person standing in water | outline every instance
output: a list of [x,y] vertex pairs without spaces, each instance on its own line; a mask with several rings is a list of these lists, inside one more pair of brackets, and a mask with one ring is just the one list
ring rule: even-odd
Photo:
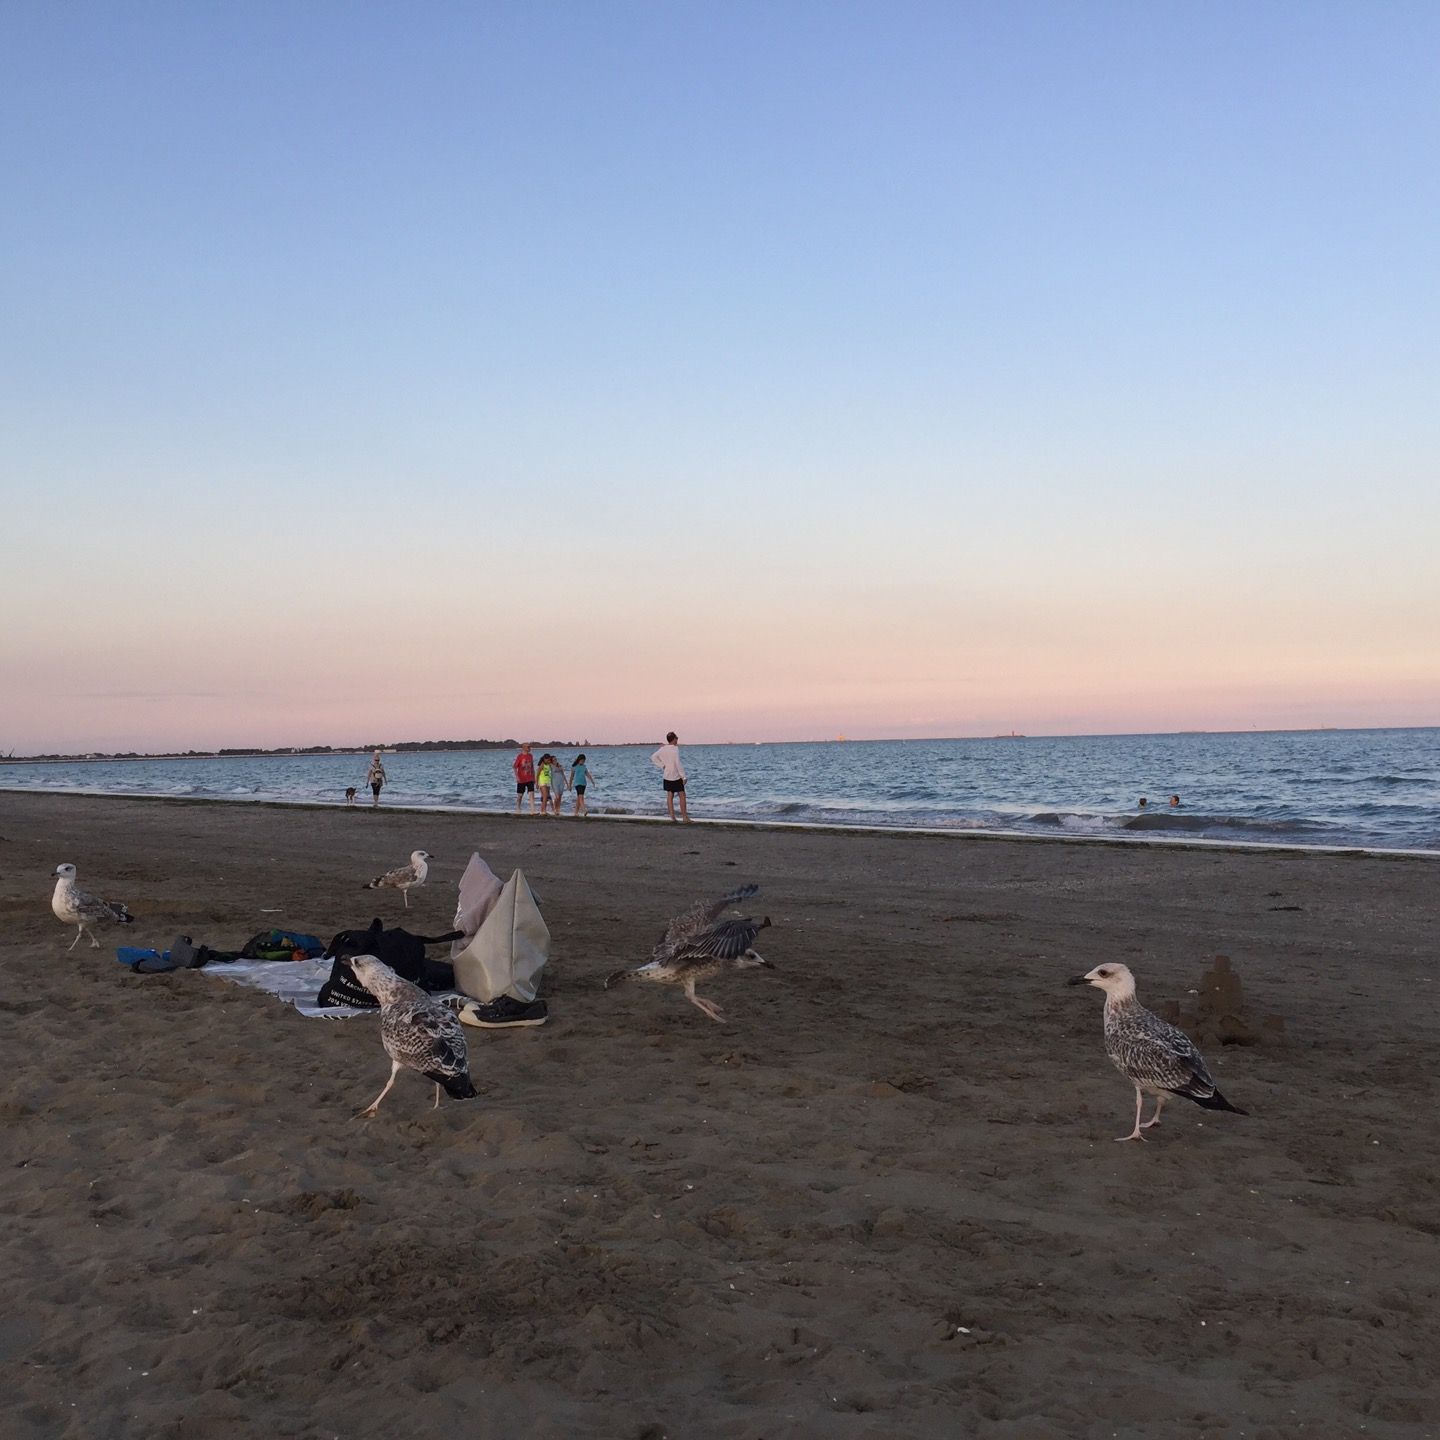
[[531,815],[535,814],[535,764],[530,743],[524,743],[511,764],[516,780],[516,814],[520,815],[522,798],[528,792]]
[[668,817],[674,823],[677,819],[675,812],[675,800],[678,795],[682,821],[689,822],[686,792],[686,775],[681,762],[677,735],[673,731],[667,733],[665,744],[654,752],[651,757],[652,764],[662,771]]
[[381,789],[388,779],[381,758],[381,752],[378,748],[374,753],[367,774],[367,781],[372,791],[372,808],[378,806]]
[[586,805],[586,794],[588,783],[593,777],[585,754],[581,753],[576,758],[571,768],[570,783],[575,793],[574,816],[583,817],[587,814]]

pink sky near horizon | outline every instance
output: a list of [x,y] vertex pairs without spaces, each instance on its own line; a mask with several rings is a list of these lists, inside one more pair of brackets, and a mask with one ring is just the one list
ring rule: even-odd
[[[414,625],[377,596],[371,601],[299,581],[280,593],[168,620],[128,601],[66,628],[64,646],[0,638],[0,671],[8,697],[0,723],[0,750],[28,753],[364,744],[374,741],[518,737],[587,739],[594,743],[647,740],[673,727],[692,743],[759,740],[1080,733],[1422,725],[1440,721],[1440,682],[1424,628],[1389,629],[1389,643],[1378,644],[1370,627],[1310,607],[1309,619],[1249,600],[1178,623],[1173,605],[1147,607],[1134,596],[1103,605],[1041,597],[980,609],[930,587],[921,613],[914,594],[837,609],[773,593],[753,610],[742,599],[727,612],[691,595],[663,622],[597,602],[582,622],[548,618],[510,627],[449,620],[420,608]],[[765,623],[766,604],[786,620]]]

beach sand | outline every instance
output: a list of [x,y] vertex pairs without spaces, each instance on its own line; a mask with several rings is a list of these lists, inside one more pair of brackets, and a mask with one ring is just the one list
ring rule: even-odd
[[[3,1276],[0,1395],[9,1440],[421,1436],[893,1440],[897,1437],[1335,1437],[1439,1435],[1440,1125],[1436,1112],[1435,861],[401,813],[0,794]],[[223,948],[272,923],[328,935],[379,914],[416,932],[448,929],[458,876],[473,849],[503,875],[521,865],[541,898],[554,938],[545,1028],[468,1035],[479,1099],[431,1110],[432,1086],[406,1073],[372,1121],[352,1119],[389,1073],[373,1017],[315,1020],[204,972],[136,978],[113,961],[115,943],[166,945],[180,931]],[[1253,1017],[1281,1016],[1285,1043],[1209,1048],[1218,1084],[1249,1118],[1173,1103],[1149,1144],[1117,1144],[1132,1122],[1132,1092],[1102,1054],[1101,995],[1063,982],[1107,958],[1131,965],[1146,1003],[1183,999],[1218,952],[1232,957]],[[670,912],[752,878],[775,925],[762,948],[778,967],[702,985],[730,1014],[723,1028],[663,988],[600,989],[608,970],[644,958]],[[48,908],[54,865],[70,860],[84,885],[129,903],[140,922],[77,950]],[[419,846],[439,856],[411,905],[359,886]]]

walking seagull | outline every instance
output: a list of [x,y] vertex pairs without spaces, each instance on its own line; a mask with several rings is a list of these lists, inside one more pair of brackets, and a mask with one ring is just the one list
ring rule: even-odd
[[455,1099],[468,1099],[477,1096],[469,1074],[466,1040],[457,1017],[418,987],[403,979],[372,955],[359,955],[349,961],[360,984],[380,1001],[381,1042],[392,1063],[391,1075],[377,1098],[355,1118],[373,1116],[402,1068],[411,1069],[435,1082],[434,1108],[438,1108],[442,1088]]
[[400,890],[408,910],[408,890],[413,887],[425,885],[428,873],[428,861],[434,857],[422,850],[411,851],[410,863],[387,872],[363,885],[361,889],[392,888]]
[[89,933],[92,948],[100,948],[92,927],[111,923],[132,924],[134,918],[123,903],[106,901],[79,888],[76,883],[77,869],[72,863],[62,863],[51,873],[58,878],[52,897],[52,910],[61,923],[78,925],[77,935],[67,951],[73,950],[83,934]]
[[614,971],[605,981],[605,988],[626,980],[683,985],[687,999],[715,1022],[725,1023],[724,1014],[715,1003],[695,995],[696,983],[722,971],[759,967],[775,968],[751,948],[758,933],[771,924],[768,917],[758,921],[744,917],[720,918],[728,907],[759,892],[759,886],[753,883],[737,888],[714,902],[699,902],[669,921],[647,964],[639,967]]
[[[1202,1056],[1185,1034],[1138,1003],[1133,973],[1123,964],[1106,963],[1067,981],[1071,985],[1091,984],[1105,991],[1104,1024],[1105,1049],[1112,1062],[1136,1087],[1136,1110],[1134,1130],[1117,1141],[1144,1140],[1143,1130],[1159,1125],[1162,1107],[1170,1094],[1183,1096],[1206,1108],[1244,1115],[1249,1113],[1230,1104],[1218,1090]],[[1156,1108],[1150,1120],[1141,1123],[1144,1094],[1156,1096]]]

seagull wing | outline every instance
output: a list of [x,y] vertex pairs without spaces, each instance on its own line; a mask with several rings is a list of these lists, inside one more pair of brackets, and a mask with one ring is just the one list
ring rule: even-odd
[[97,922],[119,920],[128,916],[128,909],[122,904],[110,902],[88,892],[73,887],[69,901],[78,918]]
[[735,918],[716,922],[691,937],[680,946],[675,957],[676,961],[691,958],[733,959],[742,955],[750,948],[763,925],[755,920]]
[[1215,1084],[1203,1057],[1187,1035],[1147,1010],[1141,1023],[1132,1032],[1117,1038],[1114,1058],[1122,1070],[1133,1080],[1192,1099],[1203,1100],[1215,1094]]
[[396,868],[387,872],[371,882],[371,888],[382,887],[396,888],[413,883],[416,877],[416,871],[413,864],[408,864]]
[[464,1034],[457,1017],[427,998],[388,1008],[383,1016],[382,1035],[386,1051],[403,1065],[422,1073],[455,1076],[468,1074],[468,1055]]
[[750,883],[733,890],[716,900],[708,902],[698,902],[669,921],[653,953],[658,957],[665,952],[678,950],[682,945],[711,925],[731,906],[758,893],[760,888],[758,884]]

